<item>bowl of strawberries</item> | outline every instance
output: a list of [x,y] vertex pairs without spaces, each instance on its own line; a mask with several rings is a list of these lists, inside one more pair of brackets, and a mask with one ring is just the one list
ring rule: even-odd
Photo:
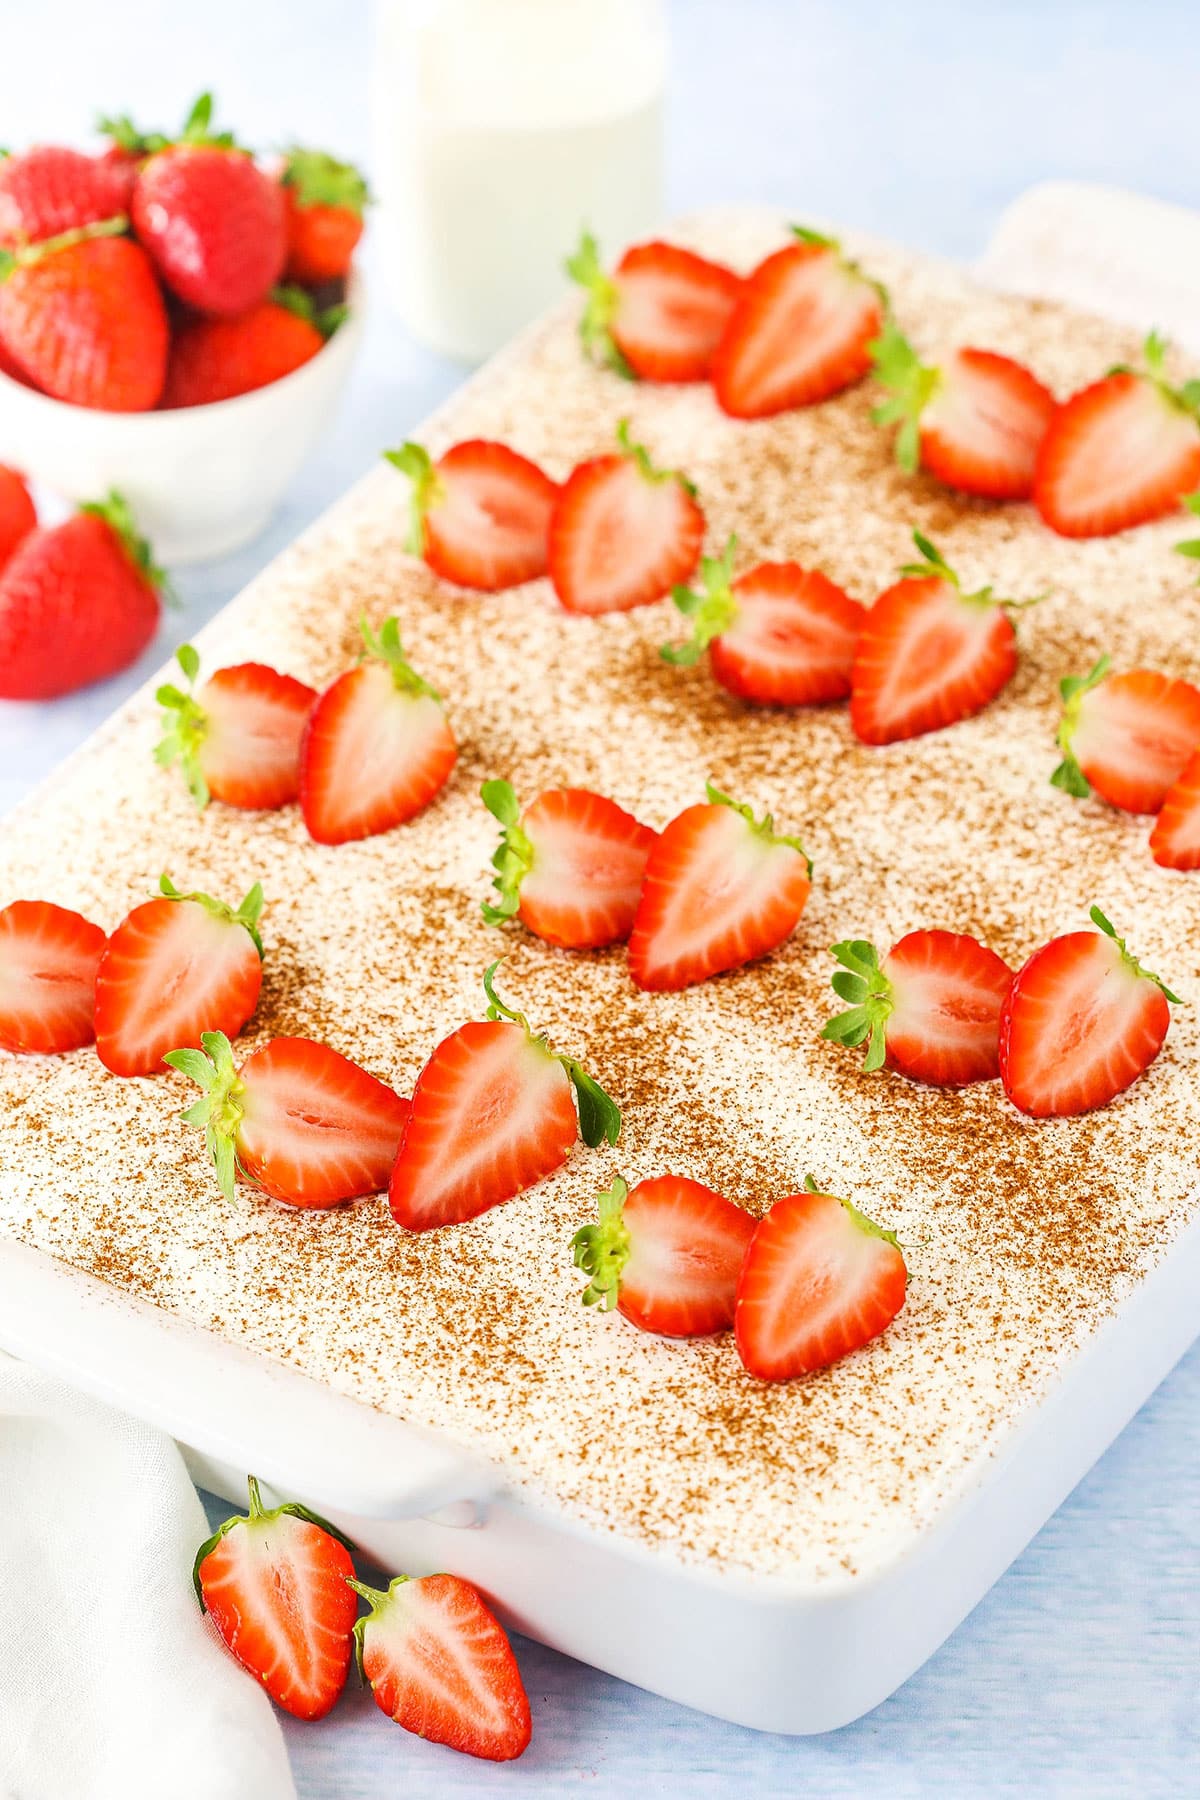
[[41,145],[0,161],[0,456],[75,501],[115,489],[124,496],[160,557],[168,563],[202,560],[229,552],[262,531],[296,471],[320,436],[347,378],[361,336],[362,290],[353,262],[368,193],[359,172],[322,152],[293,148],[266,164],[212,124],[212,97],[203,95],[177,136],[140,132],[125,118],[101,121],[109,147],[99,154]]

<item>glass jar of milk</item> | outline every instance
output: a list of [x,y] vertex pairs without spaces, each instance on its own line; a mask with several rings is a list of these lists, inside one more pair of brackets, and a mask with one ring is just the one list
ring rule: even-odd
[[379,0],[373,70],[374,186],[381,204],[374,227],[389,288],[404,321],[417,337],[435,349],[472,361],[486,356],[529,321],[563,288],[562,264],[585,226],[596,234],[606,261],[656,227],[662,205],[662,113],[667,40],[659,0]]

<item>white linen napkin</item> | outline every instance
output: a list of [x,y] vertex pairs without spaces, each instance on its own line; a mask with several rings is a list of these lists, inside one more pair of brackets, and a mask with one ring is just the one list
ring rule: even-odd
[[0,1353],[0,1800],[249,1800],[296,1800],[282,1734],[268,1698],[223,1650],[197,1606],[191,1581],[192,1558],[209,1529],[178,1448],[166,1434],[119,1413]]

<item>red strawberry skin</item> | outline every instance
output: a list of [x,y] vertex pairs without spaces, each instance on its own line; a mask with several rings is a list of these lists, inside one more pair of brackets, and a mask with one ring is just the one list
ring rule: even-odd
[[534,463],[502,443],[470,439],[452,447],[435,465],[437,490],[424,515],[424,556],[428,566],[444,579],[464,587],[494,592],[530,581],[546,573],[549,524],[559,487]]
[[714,354],[712,365],[713,390],[721,408],[733,417],[756,418],[823,401],[860,379],[871,366],[869,346],[883,327],[883,310],[879,294],[865,278],[845,268],[834,246],[795,242],[765,259],[746,281]]
[[1133,372],[1111,374],[1074,395],[1054,415],[1038,455],[1033,497],[1042,518],[1056,533],[1073,538],[1111,535],[1172,513],[1184,495],[1200,485],[1200,430],[1194,417],[1171,402],[1151,381]]
[[82,511],[60,525],[33,531],[24,538],[0,574],[0,697],[11,699],[46,699],[104,679],[136,660],[156,632],[162,608],[154,582],[133,561],[121,539],[104,518]]
[[136,233],[149,252],[164,282],[177,296],[199,312],[230,318],[262,303],[283,274],[287,252],[286,207],[282,189],[239,150],[208,144],[176,144],[149,158],[142,166],[132,196],[131,214]]
[[133,182],[133,166],[54,145],[39,145],[0,161],[0,245],[14,248],[48,239],[70,230],[114,217],[127,211]]
[[980,711],[996,697],[1017,670],[1016,632],[1001,606],[958,593],[952,584],[934,577],[908,577],[889,587],[866,613],[852,668],[850,718],[855,735],[865,744],[882,745],[938,730]]
[[42,901],[16,901],[0,911],[0,1049],[14,1052],[51,1054],[68,1051],[90,1043],[94,1036],[93,1013],[97,969],[107,941],[103,931],[74,911]]
[[319,1041],[279,1036],[248,1058],[241,1068],[243,1116],[236,1136],[241,1168],[265,1193],[296,1208],[321,1208],[386,1189],[409,1113],[408,1102],[362,1068]]
[[710,663],[714,677],[728,691],[755,704],[790,706],[816,704],[840,699],[849,694],[856,644],[867,611],[819,571],[806,570],[793,563],[763,563],[736,579],[732,591],[738,610],[737,619],[710,645]]
[[1129,964],[1119,945],[1101,932],[1081,931],[1061,936],[1034,953],[1017,975],[1001,1016],[999,1055],[1001,1075],[1008,1098],[1021,1110],[1035,1117],[1072,1116],[1100,1108],[1124,1091],[1147,1069],[1160,1050],[1170,1023],[1168,1000],[1158,983]]
[[610,328],[613,340],[633,372],[643,380],[670,383],[694,382],[707,378],[717,344],[741,289],[741,280],[730,270],[681,247],[657,240],[630,248],[621,259],[613,276],[618,298]]
[[284,306],[266,301],[232,318],[196,318],[182,325],[173,336],[161,404],[165,408],[181,408],[214,403],[265,387],[300,368],[320,352],[326,342],[316,325]]
[[735,1331],[738,1351],[748,1372],[764,1380],[787,1380],[830,1365],[879,1336],[905,1304],[907,1278],[903,1256],[895,1242],[834,1196],[804,1191],[778,1201],[757,1225],[740,1274],[735,1305]]
[[569,949],[597,948],[626,939],[632,929],[649,852],[658,836],[611,800],[586,790],[566,788],[545,791],[526,810],[520,822],[533,847],[533,865],[521,881],[519,915],[526,927],[547,942]]
[[389,1203],[396,1222],[410,1231],[425,1230],[470,1219],[511,1198],[563,1166],[579,1136],[569,1077],[557,1059],[528,1036],[523,1026],[503,1021],[471,1021],[439,1043],[417,1080],[401,1146],[391,1175]]
[[300,799],[306,826],[314,841],[331,846],[385,832],[413,817],[434,799],[449,777],[457,756],[454,735],[437,700],[429,693],[411,694],[398,691],[385,664],[368,662],[343,674],[324,692],[311,713],[302,745]]
[[676,477],[648,480],[631,457],[616,455],[596,458],[577,466],[561,491],[550,522],[548,567],[558,600],[568,611],[589,614],[629,610],[661,599],[672,587],[689,580],[698,563],[705,527],[703,512],[683,481]]
[[0,569],[1,571],[18,545],[37,525],[36,511],[24,478],[17,471],[0,464]]
[[920,423],[920,457],[926,471],[949,486],[970,494],[999,501],[1027,500],[1032,492],[1039,451],[1056,410],[1055,398],[1024,365],[994,351],[965,347],[953,353],[940,370],[940,387],[923,411]]
[[157,405],[167,372],[168,318],[150,261],[140,246],[125,237],[94,237],[53,251],[27,264],[19,263],[0,285],[0,331],[7,351],[30,383],[54,398],[91,409],[118,412],[142,412]]
[[299,201],[294,188],[286,187],[287,231],[287,275],[290,280],[313,286],[347,277],[364,228],[362,215],[345,206],[305,205]]
[[1200,747],[1200,690],[1191,683],[1152,670],[1138,669],[1108,676],[1080,698],[1069,746],[1082,772],[1097,794],[1119,809],[1139,813],[1158,812],[1193,751]]
[[201,688],[196,697],[207,718],[207,731],[198,753],[199,765],[212,797],[228,805],[250,809],[275,809],[296,799],[299,793],[301,743],[317,695],[315,689],[264,664],[250,663],[219,669]]
[[1200,869],[1200,749],[1197,749],[1166,796],[1151,833],[1149,843],[1154,860],[1162,867],[1180,870]]
[[233,1040],[256,1009],[261,983],[262,958],[244,926],[216,917],[198,901],[156,898],[133,909],[112,935],[102,956],[96,980],[95,1023],[97,1053],[105,1067],[121,1077],[157,1073],[167,1050],[199,1046],[202,1032],[220,1031]]
[[935,1085],[962,1085],[999,1076],[999,1027],[1001,1010],[1012,985],[1013,973],[998,955],[969,935],[936,929],[914,931],[899,940],[884,960],[883,971],[893,988],[893,1011],[885,1026],[888,1066],[911,1079]]

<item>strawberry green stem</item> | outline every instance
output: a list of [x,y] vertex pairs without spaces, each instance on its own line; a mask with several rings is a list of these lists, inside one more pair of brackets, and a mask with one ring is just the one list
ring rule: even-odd
[[186,692],[171,683],[162,684],[156,691],[156,701],[162,709],[162,736],[154,751],[155,761],[164,769],[180,762],[187,786],[199,810],[206,808],[210,798],[209,788],[200,765],[199,754],[209,729],[208,716],[194,696],[194,687],[199,668],[199,658],[193,646],[185,643],[176,651],[176,658],[188,683]]
[[1143,346],[1144,368],[1140,369],[1128,364],[1118,364],[1109,369],[1108,374],[1132,374],[1151,383],[1168,403],[1200,424],[1200,379],[1193,378],[1176,387],[1169,379],[1166,369],[1166,356],[1170,341],[1156,330],[1149,333]]
[[872,409],[871,418],[878,425],[899,424],[894,447],[895,461],[908,474],[915,474],[921,462],[920,417],[943,383],[938,367],[922,365],[911,343],[890,318],[880,335],[869,344],[876,380],[890,395],[884,402]]
[[836,1200],[856,1227],[865,1235],[887,1242],[899,1250],[903,1249],[895,1232],[882,1228],[842,1196],[832,1194],[818,1186],[810,1175],[805,1177],[804,1186],[806,1192],[823,1198]]
[[633,440],[630,433],[630,420],[626,417],[619,421],[616,434],[621,454],[634,463],[643,479],[652,484],[659,484],[669,481],[676,481],[692,499],[697,497],[697,489],[687,476],[680,471],[672,469],[661,469],[653,462],[645,446]]
[[388,666],[397,690],[415,696],[426,695],[440,702],[440,694],[414,670],[405,656],[399,633],[399,625],[396,616],[389,616],[376,634],[364,616],[360,621],[360,629],[365,648],[360,660],[375,660]]
[[798,851],[805,860],[810,881],[813,873],[814,866],[800,839],[794,836],[777,834],[774,829],[773,815],[769,812],[764,815],[761,821],[756,819],[751,807],[735,800],[720,790],[711,781],[706,783],[706,795],[710,804],[723,806],[738,814],[749,824],[756,834],[770,844],[785,844]]
[[240,1527],[267,1525],[282,1517],[295,1517],[315,1526],[353,1553],[354,1545],[345,1535],[321,1516],[297,1502],[285,1502],[272,1509],[263,1508],[257,1477],[248,1474],[249,1508],[248,1514],[229,1516],[199,1548],[193,1562],[193,1584],[202,1613],[207,1609],[201,1579],[202,1564],[227,1534]]
[[286,151],[286,164],[281,178],[284,186],[292,189],[297,203],[303,208],[314,206],[335,207],[349,211],[360,217],[371,198],[365,178],[354,165],[337,159],[328,152],[293,146]]
[[103,500],[83,503],[78,509],[81,513],[101,519],[117,537],[125,553],[140,575],[165,599],[172,597],[166,571],[155,563],[151,544],[141,533],[129,504],[119,491],[112,489]]
[[609,1188],[598,1196],[598,1222],[586,1225],[576,1232],[571,1243],[574,1265],[591,1277],[581,1296],[584,1306],[597,1305],[602,1312],[612,1310],[619,1300],[620,1278],[631,1251],[631,1237],[623,1218],[623,1207],[629,1191],[624,1179],[618,1176]]
[[186,1047],[167,1053],[162,1060],[202,1088],[202,1098],[180,1115],[184,1124],[204,1130],[206,1151],[214,1165],[222,1192],[229,1201],[233,1200],[237,1173],[244,1173],[237,1150],[237,1139],[244,1112],[245,1087],[234,1067],[232,1048],[224,1032],[206,1032],[201,1035],[201,1049]]
[[671,591],[675,606],[692,623],[692,637],[680,645],[662,645],[659,656],[675,666],[693,666],[713,641],[729,630],[738,617],[739,609],[732,591],[733,567],[737,538],[731,534],[721,555],[715,558],[705,556],[700,559],[700,591],[684,586],[677,586]]
[[903,577],[940,580],[953,587],[965,604],[983,607],[995,606],[1008,610],[1022,610],[1039,603],[1048,596],[1045,592],[1020,600],[995,595],[991,584],[970,592],[964,592],[959,576],[928,538],[919,529],[913,528],[913,540],[921,556],[921,560],[900,565],[899,572]]
[[615,1146],[621,1130],[621,1114],[615,1103],[602,1087],[574,1058],[554,1050],[546,1034],[534,1033],[525,1015],[507,1005],[497,994],[494,983],[495,973],[503,958],[493,962],[484,973],[483,982],[488,1001],[486,1016],[490,1022],[507,1021],[521,1026],[530,1041],[561,1063],[574,1088],[579,1117],[580,1135],[589,1148],[596,1148],[604,1140]]
[[597,242],[590,232],[584,230],[578,249],[563,265],[570,278],[584,288],[587,297],[579,324],[579,334],[585,352],[592,361],[626,379],[636,379],[635,371],[617,345],[611,329],[619,304],[620,296],[618,285],[601,264]]
[[420,445],[410,440],[405,442],[400,449],[383,451],[384,459],[406,476],[411,484],[409,530],[404,547],[408,554],[421,558],[425,556],[426,542],[425,519],[428,512],[445,497],[445,487],[427,451]]
[[159,891],[164,898],[180,902],[191,902],[201,905],[211,916],[227,923],[241,925],[252,939],[261,959],[264,952],[258,925],[264,902],[264,897],[261,883],[256,881],[236,909],[200,891],[182,892],[176,889],[168,874],[160,875]]
[[1056,741],[1064,757],[1050,777],[1050,784],[1076,798],[1087,798],[1093,791],[1073,751],[1073,740],[1080,721],[1082,707],[1085,697],[1104,682],[1111,668],[1111,658],[1104,653],[1085,676],[1064,677],[1060,682],[1060,694],[1065,706]]
[[[875,948],[865,940],[847,940],[832,946],[831,952],[841,967],[832,975],[831,984],[839,997],[849,1002],[849,1009],[831,1018],[822,1029],[820,1038],[854,1047],[869,1039],[864,1065],[865,1072],[873,1072],[883,1066],[886,1056],[886,1026],[895,1004],[893,987],[883,971]],[[806,1181],[809,1191],[819,1192]]]
[[1114,927],[1098,905],[1093,904],[1090,909],[1089,916],[1093,924],[1119,947],[1123,963],[1137,976],[1151,981],[1160,988],[1166,999],[1174,1004],[1183,1004],[1179,996],[1172,992],[1160,978],[1144,967],[1128,949],[1125,938],[1118,936]]
[[520,809],[516,794],[510,783],[504,780],[488,780],[481,785],[480,794],[486,807],[503,827],[500,843],[490,860],[496,872],[492,882],[499,898],[495,902],[484,901],[481,908],[485,921],[491,925],[501,925],[519,910],[521,882],[534,864],[534,848],[520,821]]

